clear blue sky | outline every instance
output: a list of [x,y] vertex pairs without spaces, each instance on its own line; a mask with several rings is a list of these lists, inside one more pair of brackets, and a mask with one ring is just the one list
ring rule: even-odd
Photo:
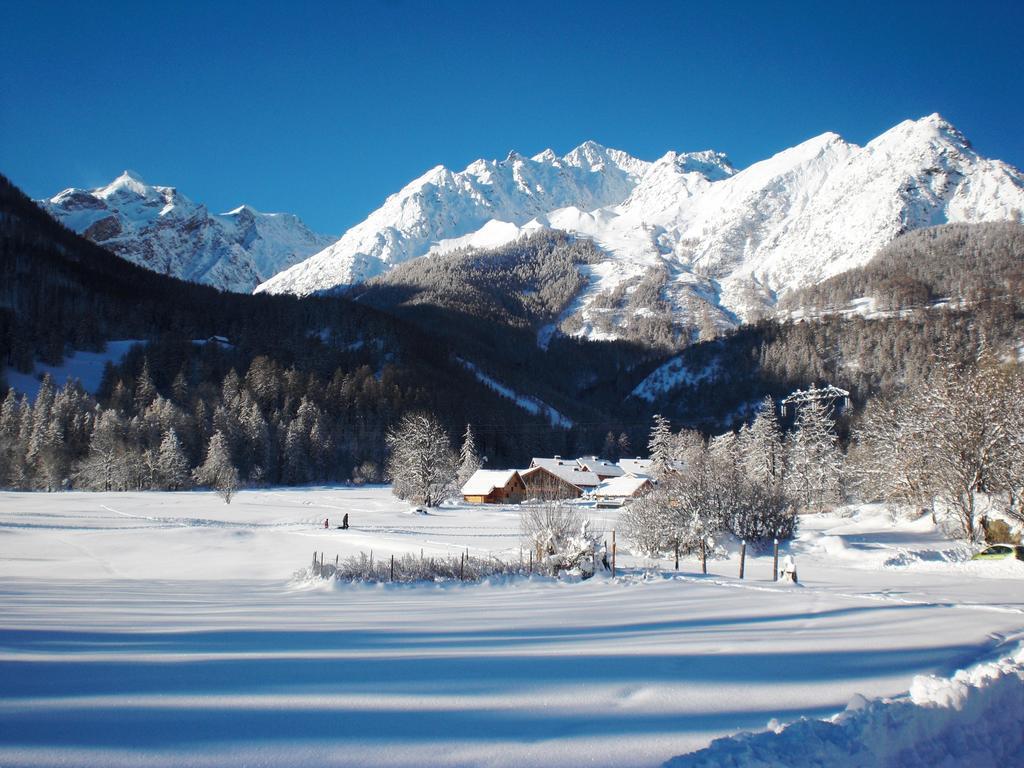
[[152,183],[170,184],[219,211],[247,202],[260,209],[294,211],[320,231],[339,233],[379,205],[387,195],[437,163],[460,169],[477,157],[504,157],[511,148],[531,155],[549,146],[561,154],[589,137],[650,160],[669,150],[719,149],[741,167],[828,129],[860,144],[901,120],[938,111],[961,128],[981,152],[1024,167],[1024,58],[1021,47],[1024,4],[1012,2],[831,3],[827,2],[675,3],[466,2],[258,3],[45,2],[0,0],[0,170],[34,197],[48,196],[67,186],[99,186],[130,167]]

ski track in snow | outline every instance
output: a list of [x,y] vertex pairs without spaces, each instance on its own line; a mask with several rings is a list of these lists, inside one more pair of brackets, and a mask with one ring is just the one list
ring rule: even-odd
[[[518,559],[518,518],[515,508],[448,506],[416,518],[383,487],[243,491],[228,506],[212,493],[0,493],[0,765],[162,766],[465,765],[522,766],[564,764],[654,766],[742,730],[768,733],[719,743],[680,765],[713,765],[717,754],[783,754],[798,766],[806,732],[853,702],[895,696],[896,710],[881,700],[833,739],[848,746],[893,715],[912,724],[921,712],[953,690],[975,709],[1013,701],[1012,676],[990,690],[980,672],[952,684],[941,681],[1004,648],[1024,630],[1023,567],[898,557],[899,552],[938,553],[951,548],[926,520],[894,520],[884,509],[868,506],[843,515],[806,518],[787,550],[798,558],[802,587],[771,582],[771,555],[747,554],[747,580],[737,580],[737,555],[709,563],[708,577],[690,560],[675,574],[669,562],[632,557],[620,536],[619,577],[572,584],[543,578],[501,580],[479,584],[347,585],[293,578],[314,550],[343,557],[358,553],[444,555],[466,550]],[[797,722],[779,753],[761,742],[779,735],[784,722]],[[938,740],[956,709],[927,714]],[[617,527],[618,510],[595,515],[608,533]],[[346,512],[353,527],[345,532],[322,525]]]

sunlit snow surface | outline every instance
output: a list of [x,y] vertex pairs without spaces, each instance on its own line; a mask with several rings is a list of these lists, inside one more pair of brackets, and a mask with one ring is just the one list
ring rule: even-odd
[[[746,581],[737,580],[738,560],[712,562],[708,578],[687,560],[679,574],[644,572],[650,562],[619,552],[620,578],[569,584],[540,579],[478,585],[340,586],[292,579],[321,550],[329,560],[373,548],[375,556],[469,552],[519,558],[518,518],[514,509],[452,507],[416,517],[383,488],[244,491],[228,506],[208,493],[66,494],[0,494],[0,765],[488,765],[656,765],[728,734],[841,711],[858,694],[869,698],[905,694],[917,674],[947,675],[991,651],[1002,638],[1024,629],[1024,563],[966,563],[967,551],[937,535],[928,519],[896,522],[879,507],[860,508],[854,515],[807,518],[793,547],[803,588],[772,584],[770,556],[748,557]],[[600,511],[601,527],[616,528],[618,511]],[[348,512],[349,531],[334,528]]]

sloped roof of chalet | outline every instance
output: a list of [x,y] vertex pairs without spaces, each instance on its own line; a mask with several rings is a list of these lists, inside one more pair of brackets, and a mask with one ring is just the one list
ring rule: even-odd
[[625,470],[614,463],[610,461],[592,456],[577,458],[577,463],[587,471],[593,472],[598,475],[606,477],[617,477],[625,474]]
[[631,497],[646,484],[650,484],[650,479],[645,476],[638,476],[627,474],[622,476],[611,478],[602,482],[593,492],[593,496],[604,497]]
[[475,472],[464,485],[461,491],[463,495],[482,496],[488,495],[495,489],[504,487],[519,474],[517,470],[488,470],[480,469]]
[[651,459],[645,459],[638,458],[634,459],[622,459],[618,462],[618,466],[626,473],[638,476],[649,476],[652,463]]
[[585,470],[574,460],[539,458],[532,458],[530,469],[542,468],[563,480],[579,488],[593,488],[600,484],[600,480],[596,474]]

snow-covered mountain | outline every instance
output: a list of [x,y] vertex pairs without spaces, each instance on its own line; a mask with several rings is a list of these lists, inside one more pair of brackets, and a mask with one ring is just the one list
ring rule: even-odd
[[136,173],[126,171],[107,186],[92,190],[66,189],[50,199],[36,201],[55,218],[66,226],[134,263],[154,271],[236,292],[251,292],[260,282],[317,252],[336,238],[311,232],[297,216],[283,213],[261,213],[244,205],[224,214],[211,214],[204,205],[192,201],[172,187],[147,185]]
[[937,114],[902,122],[861,148],[829,132],[737,172],[724,155],[715,152],[669,153],[652,163],[588,142],[559,159],[550,149],[530,159],[512,153],[505,161],[477,161],[458,174],[439,166],[388,198],[384,205],[328,248],[260,285],[258,291],[304,295],[362,281],[406,260],[459,247],[493,247],[545,226],[592,238],[608,256],[604,263],[586,267],[590,284],[570,308],[573,332],[594,336],[607,335],[608,322],[596,322],[602,314],[614,313],[612,327],[627,328],[633,313],[651,310],[627,305],[635,285],[655,278],[679,326],[707,323],[722,327],[771,309],[779,294],[866,263],[878,249],[906,230],[948,222],[975,222],[1019,218],[1024,210],[1024,175],[1011,165],[979,156],[960,132]]
[[[483,246],[514,237],[521,226],[552,211],[570,206],[588,211],[624,202],[651,165],[620,151],[588,141],[560,158],[549,149],[529,159],[512,151],[504,161],[478,160],[459,173],[439,165],[391,196],[363,222],[349,230],[337,243],[262,285],[258,290],[275,293],[290,292],[303,295],[357,282],[384,273],[396,264],[425,254],[440,243],[486,229],[475,241]],[[701,153],[680,158],[718,179],[734,172],[724,156]]]

